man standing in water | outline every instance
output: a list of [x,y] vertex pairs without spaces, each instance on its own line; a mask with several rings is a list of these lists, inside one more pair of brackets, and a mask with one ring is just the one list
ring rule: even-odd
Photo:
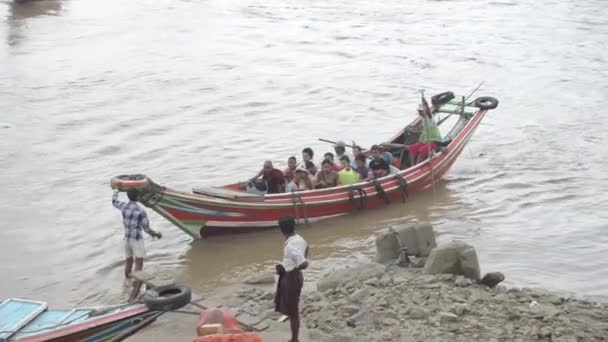
[[137,204],[138,198],[138,192],[134,189],[128,189],[127,194],[129,199],[128,203],[122,202],[118,200],[118,189],[113,193],[112,204],[121,211],[123,220],[124,230],[125,268],[124,273],[126,278],[129,278],[132,272],[133,262],[135,257],[135,271],[139,271],[143,269],[143,259],[145,256],[145,251],[143,237],[143,231],[150,235],[159,239],[162,237],[161,233],[155,231],[150,228],[146,212]]
[[290,342],[298,342],[300,322],[299,313],[299,301],[301,292],[303,285],[303,279],[302,270],[308,268],[308,244],[301,236],[295,233],[295,222],[293,218],[288,216],[282,216],[278,221],[281,231],[285,238],[283,262],[275,267],[279,277],[276,295],[275,296],[275,311],[279,312],[289,317],[292,336]]

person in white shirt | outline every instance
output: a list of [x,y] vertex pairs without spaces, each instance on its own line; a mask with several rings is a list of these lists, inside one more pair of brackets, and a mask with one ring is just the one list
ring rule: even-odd
[[282,233],[286,239],[283,250],[283,260],[281,264],[276,265],[276,270],[279,277],[275,299],[275,311],[279,312],[289,317],[292,336],[290,342],[298,342],[300,322],[299,313],[299,301],[303,283],[303,279],[302,270],[308,268],[308,263],[307,259],[309,250],[308,243],[299,235],[295,233],[295,222],[293,218],[289,216],[284,216],[277,220]]

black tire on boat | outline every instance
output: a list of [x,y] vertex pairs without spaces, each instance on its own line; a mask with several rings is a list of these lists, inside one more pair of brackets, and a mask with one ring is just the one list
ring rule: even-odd
[[487,110],[494,109],[498,106],[498,102],[499,103],[497,99],[492,97],[479,97],[474,101],[474,105],[479,108],[482,109]]
[[191,299],[191,289],[187,287],[178,285],[165,285],[152,288],[145,293],[143,297],[143,301],[150,310],[159,311],[170,311],[179,309],[190,303]]
[[431,102],[434,107],[436,107],[444,104],[455,98],[454,92],[449,91],[438,94],[437,94],[431,97]]

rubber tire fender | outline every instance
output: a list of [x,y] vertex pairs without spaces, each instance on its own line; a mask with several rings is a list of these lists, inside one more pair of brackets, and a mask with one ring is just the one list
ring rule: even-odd
[[139,188],[145,188],[149,183],[148,178],[144,175],[138,174],[136,175],[120,175],[115,177],[111,179],[111,188],[116,189],[121,191],[125,191],[132,188],[138,189]]
[[437,107],[446,103],[450,101],[455,98],[454,92],[448,91],[438,94],[437,94],[431,97],[431,102],[434,107]]
[[185,306],[191,302],[192,296],[190,287],[172,284],[170,285],[166,285],[155,287],[147,291],[146,292],[143,297],[144,304],[151,310],[158,311],[170,311],[179,309]]
[[492,97],[479,97],[474,101],[474,105],[479,108],[481,109],[488,110],[495,109],[498,105],[499,101],[496,98]]

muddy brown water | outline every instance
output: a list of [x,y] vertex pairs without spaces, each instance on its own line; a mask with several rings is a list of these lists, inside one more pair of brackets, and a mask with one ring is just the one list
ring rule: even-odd
[[[54,305],[101,305],[124,299],[127,291],[122,279],[121,224],[119,214],[111,205],[110,177],[125,173],[145,173],[155,181],[181,190],[249,178],[268,157],[280,165],[308,145],[320,155],[331,148],[316,138],[355,140],[364,147],[387,139],[413,118],[421,87],[430,94],[448,90],[465,95],[483,80],[485,84],[476,95],[493,95],[501,101],[498,109],[488,113],[469,145],[442,182],[407,203],[320,223],[301,230],[312,246],[314,264],[307,276],[312,280],[329,267],[339,267],[372,257],[373,232],[392,223],[416,220],[433,222],[442,240],[462,239],[476,246],[484,271],[501,270],[513,286],[540,286],[590,296],[608,296],[608,220],[606,216],[608,184],[606,138],[608,98],[608,3],[602,0],[560,1],[346,1],[115,1],[45,1],[22,5],[0,1],[0,283],[0,297],[20,296],[47,300]],[[145,268],[163,281],[178,280],[203,293],[272,266],[280,257],[282,240],[276,231],[195,241],[149,210],[153,226],[165,234],[161,241],[146,240],[148,255]]]

